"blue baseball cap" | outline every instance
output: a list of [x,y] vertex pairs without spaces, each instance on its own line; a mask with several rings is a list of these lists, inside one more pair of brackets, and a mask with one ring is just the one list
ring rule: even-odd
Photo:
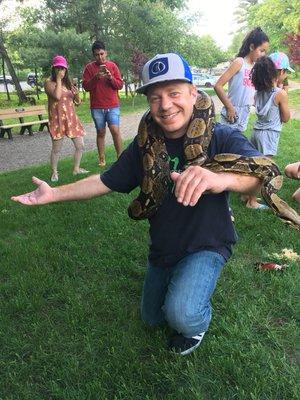
[[291,72],[295,72],[290,66],[289,60],[287,55],[285,53],[281,52],[276,52],[269,55],[269,56],[275,65],[276,69],[283,69],[288,70]]
[[165,54],[158,54],[153,58],[148,61],[144,66],[142,72],[142,77],[143,85],[136,90],[139,93],[145,94],[150,86],[157,83],[178,80],[184,81],[192,83],[192,74],[189,66],[186,60],[182,56],[177,53],[167,53]]

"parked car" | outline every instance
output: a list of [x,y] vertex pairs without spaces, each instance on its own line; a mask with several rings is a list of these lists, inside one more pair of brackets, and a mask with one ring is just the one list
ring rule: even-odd
[[27,79],[27,84],[31,86],[32,87],[34,87],[36,84],[36,77],[34,72],[30,72],[29,74],[28,72]]
[[[13,85],[13,81],[11,76],[7,75],[5,75],[5,79],[7,84],[9,84]],[[0,75],[0,84],[5,84],[4,77],[3,75]]]
[[217,77],[213,75],[206,74],[202,73],[204,74],[194,74],[193,77],[193,82],[196,86],[203,87],[211,87],[216,83],[217,79]]

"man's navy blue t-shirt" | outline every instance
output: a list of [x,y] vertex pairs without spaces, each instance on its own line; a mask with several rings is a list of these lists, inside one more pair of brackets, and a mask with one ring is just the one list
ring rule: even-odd
[[[197,204],[193,207],[185,206],[178,202],[171,188],[155,215],[149,218],[150,228],[149,232],[150,236],[149,261],[156,266],[170,266],[179,261],[182,257],[199,250],[209,250],[217,252],[228,259],[232,251],[232,246],[236,240],[236,236],[229,209],[228,192],[217,194],[208,194],[202,195]],[[101,175],[102,182],[113,191],[128,193],[141,184],[143,175],[143,169],[136,137],[134,140],[111,167]],[[226,125],[216,124],[210,145],[208,149],[208,157],[210,158],[217,154],[224,153],[230,153],[248,156],[257,156],[261,155],[250,143],[244,135]],[[175,170],[182,170],[184,165],[183,138],[165,140],[167,151],[169,155],[170,169]]]

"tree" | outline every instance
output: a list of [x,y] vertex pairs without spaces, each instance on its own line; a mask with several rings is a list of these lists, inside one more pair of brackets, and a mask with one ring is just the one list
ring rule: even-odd
[[[19,104],[28,100],[27,97],[21,87],[13,65],[5,47],[4,42],[4,36],[2,31],[1,29],[0,36],[0,54],[6,65],[14,83],[17,93],[19,100]],[[0,4],[3,3],[3,0],[0,0]]]
[[137,73],[135,60],[142,54],[145,60],[151,58],[156,52],[181,51],[180,45],[182,41],[177,38],[183,38],[186,27],[184,22],[179,21],[175,14],[161,3],[154,3],[151,7],[147,7],[136,0],[119,0],[118,5],[118,11],[114,13],[114,19],[113,28],[107,42],[110,57],[118,62],[126,82],[136,82]]
[[239,4],[234,13],[236,21],[240,26],[241,24],[242,29],[246,27],[247,23],[247,17],[249,10],[249,8],[257,4],[259,0],[239,0]]
[[300,66],[300,22],[299,24],[299,33],[295,34],[292,34],[288,35],[285,41],[285,44],[288,46],[289,50],[290,59],[293,64],[296,65]]
[[286,35],[296,33],[298,32],[298,26],[300,19],[300,13],[299,0],[265,0],[248,8],[248,14],[247,18],[248,26],[252,27],[255,26],[261,26],[263,30],[267,33],[270,39],[270,51],[285,49],[284,41],[286,37]]
[[151,3],[161,3],[165,6],[173,11],[176,9],[181,9],[185,7],[186,1],[184,0],[141,0],[141,3],[146,3],[144,4]]
[[12,63],[8,55],[5,47],[1,37],[0,38],[0,53],[6,65],[14,83],[17,94],[19,99],[19,103],[22,103],[28,100],[27,97],[22,89],[14,68]]
[[221,62],[227,60],[226,54],[219,48],[214,40],[211,36],[207,35],[200,37],[194,34],[184,36],[182,48],[182,55],[188,60],[191,65],[202,68],[212,68]]
[[[113,0],[45,0],[46,8],[46,14],[44,9],[43,21],[49,26],[50,24],[57,32],[64,28],[69,28],[73,27],[77,33],[89,32],[91,41],[100,37],[107,41],[112,33],[114,35],[114,23],[118,16],[121,7],[120,3]],[[151,9],[157,5],[161,5],[165,8],[171,10],[179,9],[183,8],[185,4],[185,0],[127,0],[128,5],[138,9]]]
[[81,76],[83,66],[89,58],[90,52],[90,42],[88,33],[77,34],[73,29],[66,29],[58,33],[56,33],[49,29],[42,30],[38,28],[32,28],[28,28],[18,30],[14,32],[9,36],[9,40],[11,47],[17,50],[22,47],[22,66],[28,68],[41,68],[46,76],[50,71],[50,62],[54,55],[61,54],[65,56],[69,62],[69,68],[72,76]]
[[[128,83],[134,77],[135,73],[132,60],[136,54],[142,54],[147,58],[153,57],[154,53],[176,51],[183,54],[189,61],[202,66],[214,66],[224,55],[211,37],[201,40],[195,35],[189,35],[190,25],[190,20],[180,19],[174,11],[184,6],[185,1],[179,0],[120,0],[116,2],[112,0],[44,0],[46,8],[34,10],[26,9],[22,11],[23,23],[21,27],[10,35],[11,44],[17,52],[22,46],[22,59],[29,65],[40,63],[44,70],[49,64],[49,60],[53,52],[63,54],[69,59],[71,68],[77,74],[80,68],[89,60],[91,53],[91,44],[94,39],[100,39],[105,42],[111,59],[118,63],[125,79]],[[201,51],[196,47],[200,46]]]
[[228,54],[229,58],[234,58],[238,52],[241,46],[245,36],[245,32],[241,31],[238,31],[233,37],[231,44],[228,49]]
[[90,36],[90,41],[100,37],[106,37],[107,33],[107,26],[108,24],[107,19],[108,15],[114,7],[114,2],[111,0],[79,0],[75,1],[71,0],[45,0],[46,10],[43,16],[43,20],[47,27],[51,27],[55,32],[59,32],[63,29],[68,29],[73,28],[77,34],[81,34],[85,32],[88,32]]

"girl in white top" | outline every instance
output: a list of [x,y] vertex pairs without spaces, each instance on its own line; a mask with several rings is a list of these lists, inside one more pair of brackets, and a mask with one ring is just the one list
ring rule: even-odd
[[[221,123],[226,124],[230,124],[232,127],[242,131],[246,130],[251,105],[253,105],[254,99],[254,88],[250,78],[250,72],[256,60],[265,54],[268,48],[269,40],[267,35],[258,27],[248,33],[243,41],[242,45],[235,59],[228,68],[217,81],[214,87],[216,93],[224,105],[221,111]],[[223,87],[229,81],[227,95]]]

